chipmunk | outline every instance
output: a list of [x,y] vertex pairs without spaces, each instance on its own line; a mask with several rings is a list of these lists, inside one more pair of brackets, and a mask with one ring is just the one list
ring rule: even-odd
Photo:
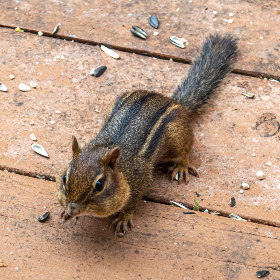
[[183,181],[187,184],[189,180],[189,174],[198,176],[196,169],[189,162],[189,155],[193,140],[193,134],[190,122],[202,109],[206,105],[225,76],[230,70],[232,58],[237,51],[237,38],[229,34],[222,36],[216,34],[210,36],[204,41],[200,52],[188,73],[187,77],[175,91],[171,98],[167,97],[155,92],[140,90],[125,93],[118,97],[106,112],[103,126],[96,137],[83,147],[78,144],[77,139],[73,136],[72,147],[73,157],[69,165],[57,178],[57,186],[56,197],[59,203],[65,209],[60,215],[66,220],[72,215],[76,216],[88,214],[99,217],[108,217],[114,214],[119,214],[112,224],[116,226],[115,234],[121,237],[132,228],[132,217],[138,202],[142,197],[144,191],[152,181],[153,169],[156,163],[173,162],[173,166],[167,170],[171,175],[171,180],[174,180],[178,172],[179,184]]

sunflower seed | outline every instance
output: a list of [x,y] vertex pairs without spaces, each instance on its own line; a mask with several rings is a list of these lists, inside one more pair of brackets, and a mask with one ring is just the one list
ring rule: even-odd
[[146,38],[144,35],[139,32],[138,32],[133,29],[130,30],[133,35],[145,40]]
[[171,36],[170,38],[169,36],[169,41],[174,45],[181,48],[185,48],[185,46],[181,40],[177,37],[175,36]]
[[22,83],[21,83],[18,88],[22,91],[26,92],[31,90],[30,87],[29,87],[26,85]]
[[149,36],[141,27],[134,25],[133,24],[132,29],[133,29],[139,33],[143,34],[144,36],[149,37]]
[[159,24],[157,17],[154,15],[153,15],[149,18],[149,22],[152,27],[157,28],[158,28]]
[[32,149],[37,153],[45,157],[49,157],[48,153],[46,151],[41,145],[37,144],[32,144]]
[[258,277],[259,278],[268,276],[270,272],[267,270],[263,270],[261,271],[257,271],[256,273],[256,277]]
[[93,75],[97,77],[100,77],[107,69],[107,67],[105,66],[102,66],[98,67],[95,71],[94,69]]
[[235,206],[236,202],[234,197],[233,196],[230,200],[230,206],[233,207]]
[[46,221],[46,220],[48,217],[49,216],[49,212],[47,210],[46,213],[39,217],[38,220],[39,222],[43,222]]
[[110,56],[116,59],[120,58],[119,57],[119,54],[118,54],[112,50],[108,48],[103,45],[101,45],[101,50],[103,51]]
[[229,216],[229,218],[236,219],[234,220],[239,220],[248,221],[244,219],[237,215],[233,213],[232,212]]
[[15,79],[15,76],[13,75],[11,75],[9,76],[11,80]]
[[182,204],[171,200],[170,203],[178,207],[180,207],[184,209],[190,209],[186,207]]
[[59,24],[57,24],[54,29],[52,33],[52,35],[54,35],[58,32],[59,28]]
[[0,91],[6,92],[7,90],[8,92],[8,89],[5,85],[0,83]]

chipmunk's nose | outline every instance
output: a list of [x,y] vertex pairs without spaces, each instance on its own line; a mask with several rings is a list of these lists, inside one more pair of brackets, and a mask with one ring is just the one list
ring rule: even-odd
[[77,209],[78,205],[77,203],[69,203],[68,205],[69,213],[70,215],[74,215],[79,214],[79,209]]

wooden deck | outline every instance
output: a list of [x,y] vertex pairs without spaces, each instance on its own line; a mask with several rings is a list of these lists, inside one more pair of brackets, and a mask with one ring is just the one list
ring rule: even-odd
[[[279,239],[280,235],[280,174],[280,132],[264,138],[264,128],[255,124],[265,115],[267,120],[280,122],[280,62],[279,55],[280,21],[279,6],[277,1],[189,1],[135,1],[55,1],[23,0],[18,3],[7,1],[1,1],[0,34],[1,39],[0,82],[8,87],[8,92],[0,92],[0,261],[0,280],[23,279],[254,279],[256,271],[266,269],[271,273],[264,279],[280,279]],[[191,177],[187,186],[169,182],[168,178],[160,169],[155,172],[154,181],[142,200],[134,218],[135,228],[123,238],[115,237],[113,229],[107,228],[113,218],[97,219],[89,216],[64,222],[60,218],[60,210],[55,198],[55,177],[71,158],[71,138],[74,134],[79,141],[86,142],[94,137],[102,125],[103,113],[112,101],[124,91],[134,89],[147,89],[170,95],[185,76],[204,37],[215,32],[223,34],[231,32],[240,38],[240,49],[232,72],[224,81],[214,101],[194,124],[195,141],[190,160],[198,169],[201,178]],[[35,133],[39,143],[48,151],[50,158],[46,159],[34,153],[31,147],[30,133]],[[171,199],[193,209],[195,198],[201,209],[194,215],[184,215],[183,209],[167,204]],[[133,36],[130,31],[132,25],[137,25],[149,32],[148,40],[142,40]],[[188,39],[186,49],[180,49],[167,42],[170,35]],[[100,50],[101,43],[110,47],[120,54],[120,60],[115,60]],[[107,70],[99,79],[89,75],[90,69],[106,64]],[[29,85],[31,81],[37,82],[37,88],[24,93],[18,89],[20,82]],[[156,31],[148,23],[148,17],[155,13],[161,23]],[[45,212],[44,205],[50,212],[50,218],[43,224],[36,220]],[[227,217],[233,212],[248,221],[238,221]],[[240,194],[241,182],[246,182],[252,187]],[[62,23],[55,38],[50,35],[57,23]],[[261,169],[264,173],[264,180],[258,180],[255,173]],[[255,99],[247,99],[241,92],[255,93]],[[236,198],[236,207],[232,208],[229,203],[231,196]],[[53,60],[56,55],[65,57],[59,62]],[[19,27],[25,32],[15,32],[15,27]],[[44,35],[39,37],[38,31],[42,31]]]

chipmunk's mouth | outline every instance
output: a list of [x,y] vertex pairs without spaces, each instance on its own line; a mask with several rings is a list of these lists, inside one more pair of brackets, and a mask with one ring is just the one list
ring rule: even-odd
[[61,216],[64,220],[66,220],[70,218],[70,216],[75,217],[77,217],[85,215],[89,215],[90,213],[86,212],[87,208],[86,209],[82,209],[77,203],[69,203],[66,208],[62,211]]

